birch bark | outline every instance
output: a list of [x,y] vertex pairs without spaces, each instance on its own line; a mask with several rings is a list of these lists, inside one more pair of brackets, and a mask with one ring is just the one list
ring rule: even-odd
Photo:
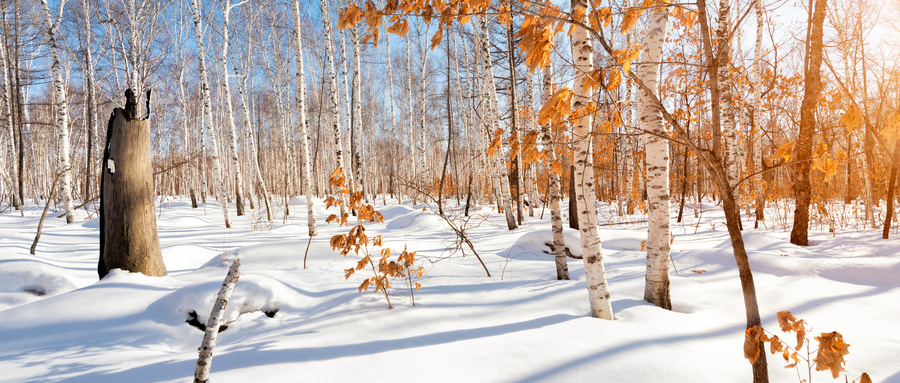
[[[560,203],[561,198],[560,183],[560,174],[562,167],[556,155],[555,148],[554,134],[552,130],[552,126],[548,123],[543,126],[541,135],[543,148],[547,153],[549,166],[549,186],[548,197],[550,201],[551,223],[553,238],[553,247],[558,280],[568,280],[569,276],[566,257]],[[553,94],[552,84],[553,68],[552,63],[543,68],[542,103],[546,103]]]
[[230,45],[230,13],[232,8],[237,5],[232,5],[229,0],[221,2],[223,19],[222,46],[220,53],[221,71],[221,79],[222,97],[224,98],[225,116],[228,126],[228,136],[235,183],[235,193],[236,211],[238,216],[244,216],[243,195],[243,179],[237,143],[237,130],[234,115],[234,110],[231,95],[230,86],[230,82],[228,78],[228,53]]
[[[573,140],[575,147],[574,155],[575,167],[574,180],[578,214],[579,229],[581,233],[583,260],[592,316],[603,319],[614,320],[604,264],[598,227],[592,153],[592,116],[588,114],[575,120]],[[593,48],[587,29],[576,25],[570,38],[574,65],[574,86],[573,109],[582,110],[589,108],[591,93],[581,86],[584,77],[593,70]],[[571,0],[572,12],[584,11],[588,0]]]
[[[762,0],[755,0],[756,29],[756,36],[754,52],[753,75],[753,124],[751,130],[751,136],[753,140],[752,155],[752,169],[754,173],[760,171],[762,166],[762,147],[761,143],[762,139],[761,128],[761,111],[762,105],[761,98],[762,74],[763,70],[762,65],[762,46],[764,17]],[[762,175],[759,174],[754,177],[755,181],[756,206],[755,211],[755,223],[754,228],[758,228],[760,221],[765,221],[764,212],[765,199],[763,189],[768,186],[763,185]]]
[[205,53],[203,46],[203,35],[201,21],[201,10],[199,4],[199,0],[191,0],[192,4],[191,8],[194,25],[194,31],[198,48],[199,72],[201,90],[201,94],[203,105],[203,122],[209,139],[210,157],[212,165],[212,173],[216,197],[222,208],[226,228],[230,228],[232,224],[229,214],[228,203],[226,198],[225,185],[221,168],[218,143],[215,126],[213,122],[211,103],[211,97],[206,66]]
[[55,21],[51,15],[47,0],[40,0],[44,13],[48,39],[47,43],[50,50],[51,60],[51,67],[56,107],[56,122],[58,130],[58,172],[62,173],[60,188],[60,194],[64,208],[67,223],[73,223],[75,219],[72,201],[70,168],[69,127],[68,104],[60,64],[60,60],[56,40],[66,0],[60,0],[58,11]]
[[302,38],[300,15],[299,0],[293,0],[294,34],[295,43],[297,91],[297,104],[300,132],[300,157],[302,172],[302,184],[306,195],[308,235],[312,237],[317,235],[317,228],[315,219],[312,188],[311,183],[311,166],[309,156],[308,131],[308,127],[306,115],[306,92],[304,68]]
[[[495,82],[491,62],[486,22],[482,16],[474,17],[475,26],[478,33],[478,45],[475,49],[480,51],[482,83],[482,91],[487,109],[486,114],[487,124],[489,128],[488,143],[492,134],[501,128],[498,113],[498,105]],[[503,160],[506,156],[506,149],[501,140],[500,146],[497,153],[492,157],[494,162],[493,167],[499,172],[500,198],[499,205],[503,207],[509,231],[517,228],[516,217],[511,205],[511,195],[507,168]]]
[[[349,173],[344,165],[342,136],[340,124],[338,88],[335,76],[335,53],[332,40],[333,32],[333,28],[331,23],[327,0],[320,0],[324,30],[326,51],[326,65],[328,76],[329,91],[331,94],[331,99],[332,125],[336,160],[338,167],[345,175]],[[345,194],[341,190],[341,214],[346,213],[346,208],[347,202]]]
[[641,128],[644,132],[647,169],[647,194],[649,208],[648,221],[647,258],[644,297],[646,301],[665,309],[671,310],[671,301],[669,291],[670,223],[669,174],[669,146],[662,112],[652,103],[651,98],[659,98],[659,78],[661,67],[663,48],[667,34],[668,18],[668,7],[653,7],[648,12],[648,22],[643,41],[644,50],[642,56],[643,63],[638,68],[640,79],[647,87],[652,95],[645,90],[640,91],[639,111]]

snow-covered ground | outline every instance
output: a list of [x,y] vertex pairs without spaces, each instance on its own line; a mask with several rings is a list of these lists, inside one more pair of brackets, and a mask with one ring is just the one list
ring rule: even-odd
[[[211,369],[214,382],[750,382],[750,364],[743,356],[745,316],[739,280],[721,212],[710,202],[699,219],[685,208],[686,223],[673,225],[672,311],[661,310],[642,301],[645,264],[641,246],[647,227],[635,216],[630,223],[603,226],[601,232],[616,321],[590,318],[581,260],[570,259],[571,281],[556,281],[553,259],[544,243],[550,240],[549,217],[528,217],[520,230],[506,231],[503,218],[485,207],[473,212],[466,230],[492,275],[488,277],[473,254],[456,251],[455,236],[432,210],[402,205],[375,206],[385,216],[384,224],[368,224],[368,235],[383,234],[385,247],[415,251],[426,271],[412,306],[402,280],[393,281],[392,311],[381,295],[356,290],[367,270],[344,280],[344,270],[355,265],[359,256],[342,257],[329,247],[329,238],[348,229],[324,222],[324,205],[316,204],[320,235],[310,241],[306,233],[304,199],[295,197],[287,222],[257,223],[251,215],[235,219],[235,228],[225,230],[220,210],[214,204],[192,210],[187,199],[161,201],[157,218],[167,277],[155,278],[117,270],[97,282],[98,222],[81,209],[78,224],[48,217],[35,257],[28,254],[41,209],[31,205],[23,217],[13,212],[0,213],[0,382],[183,382],[191,380],[203,332],[185,322],[194,311],[204,324],[231,259],[240,257],[242,274],[227,310],[228,329],[220,334]],[[774,313],[785,309],[812,325],[812,335],[838,330],[851,345],[845,370],[850,381],[867,371],[876,382],[900,382],[900,240],[882,240],[880,231],[842,225],[834,233],[814,232],[809,247],[792,246],[783,227],[744,231],[765,327],[781,336]],[[768,357],[772,382],[798,382],[798,370],[785,368],[780,355]],[[578,232],[566,228],[567,245],[578,249]],[[813,372],[814,381],[832,381],[829,372]],[[620,220],[604,206],[603,217],[611,221]],[[806,379],[806,365],[801,361],[800,376]],[[302,268],[308,244],[308,268]]]

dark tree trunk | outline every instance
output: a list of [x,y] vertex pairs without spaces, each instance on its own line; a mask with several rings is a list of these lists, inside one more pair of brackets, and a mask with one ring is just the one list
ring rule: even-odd
[[810,161],[813,149],[813,139],[816,127],[816,118],[815,114],[818,100],[822,87],[820,69],[822,61],[823,43],[823,26],[827,4],[826,0],[817,0],[812,18],[809,23],[808,60],[805,76],[805,86],[804,97],[801,105],[799,134],[793,158],[797,162],[793,167],[794,172],[793,189],[796,204],[792,231],[790,237],[790,242],[796,245],[808,246],[809,206],[811,199],[811,183],[810,179],[811,165]]
[[894,207],[894,198],[897,174],[897,167],[900,162],[900,140],[896,140],[893,151],[893,158],[889,180],[889,184],[886,199],[887,206],[886,209],[886,213],[883,230],[883,239],[889,239],[889,232],[891,227]]
[[574,172],[575,168],[573,164],[571,167],[570,165],[569,186],[569,224],[570,228],[574,229],[579,230],[578,214],[577,207],[576,198],[574,176]]
[[135,106],[133,94],[129,91],[125,94],[129,99],[124,110],[116,108],[111,116],[108,127],[101,180],[100,237],[100,256],[98,264],[98,274],[101,279],[111,270],[117,268],[150,276],[166,276],[166,270],[162,257],[158,239],[153,192],[154,184],[151,160],[150,121],[134,119]]

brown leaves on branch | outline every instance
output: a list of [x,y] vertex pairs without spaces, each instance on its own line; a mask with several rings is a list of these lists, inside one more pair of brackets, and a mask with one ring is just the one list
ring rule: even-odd
[[[845,343],[841,334],[837,332],[823,333],[815,338],[819,343],[815,358],[810,360],[797,353],[805,344],[807,348],[806,355],[811,355],[809,349],[811,345],[806,338],[807,328],[806,322],[793,316],[789,311],[783,311],[776,313],[780,329],[786,333],[796,333],[797,347],[786,346],[776,335],[767,336],[766,331],[759,325],[746,329],[745,333],[744,350],[745,357],[753,364],[761,354],[760,343],[770,342],[770,354],[781,353],[787,364],[785,368],[795,368],[801,359],[807,362],[810,366],[815,365],[815,371],[821,371],[830,370],[833,378],[838,378],[840,372],[844,371],[843,366],[845,362],[844,358],[849,352],[849,344]],[[860,383],[872,381],[867,374],[863,373],[860,379]]]

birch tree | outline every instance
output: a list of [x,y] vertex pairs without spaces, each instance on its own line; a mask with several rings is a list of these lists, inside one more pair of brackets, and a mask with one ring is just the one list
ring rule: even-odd
[[[251,121],[250,107],[245,88],[246,79],[244,80],[240,70],[239,61],[236,56],[236,49],[230,49],[232,56],[233,73],[238,82],[238,91],[242,114],[242,123],[243,131],[246,136],[246,145],[250,154],[251,167],[251,171],[259,184],[262,192],[262,198],[264,202],[268,221],[272,221],[273,217],[272,210],[270,205],[268,189],[260,168],[258,151],[255,137]],[[248,36],[248,46],[252,46],[253,38]],[[253,202],[251,197],[251,208]]]
[[308,235],[312,237],[317,235],[317,228],[315,219],[313,197],[311,182],[311,166],[309,156],[308,131],[306,112],[306,89],[304,67],[302,37],[300,18],[299,0],[292,0],[294,25],[294,32],[296,64],[296,80],[297,104],[300,132],[300,159],[302,171],[302,186],[306,194],[307,216]]
[[[573,141],[575,146],[573,159],[575,164],[574,179],[579,228],[581,235],[583,259],[592,317],[611,320],[614,319],[603,259],[596,203],[593,166],[593,140],[591,132],[592,117],[589,112],[573,121],[574,128]],[[593,48],[588,30],[580,26],[574,26],[570,38],[574,69],[574,83],[573,110],[588,110],[592,91],[582,86],[587,74],[593,71]],[[571,12],[584,14],[587,5],[587,0],[571,0]]]
[[[761,112],[762,104],[761,100],[762,74],[762,47],[764,16],[762,0],[756,0],[754,4],[756,20],[756,30],[754,54],[754,60],[752,70],[753,76],[753,124],[751,130],[751,136],[753,141],[752,154],[752,169],[755,174],[762,165],[762,149]],[[759,222],[765,220],[764,215],[765,195],[762,189],[762,174],[755,175],[756,195],[755,221],[754,228],[758,228]]]
[[[340,123],[338,91],[337,82],[335,76],[335,52],[332,40],[333,30],[328,7],[327,0],[320,0],[326,50],[326,63],[329,91],[331,95],[331,118],[333,134],[336,161],[339,169],[345,176],[349,173],[346,169],[343,154],[343,147]],[[347,202],[345,194],[340,190],[341,200],[341,215],[345,214]]]
[[[9,73],[7,45],[4,41],[0,41],[0,72],[2,72],[3,88],[1,93],[3,104],[3,124],[5,125],[7,132],[6,148],[7,152],[7,165],[9,168],[9,190],[12,204],[17,210],[21,210],[23,201],[20,200],[18,193],[15,192],[16,178],[16,168],[17,166],[15,144],[15,128],[13,119],[12,79]],[[4,26],[6,23],[6,13],[2,14]]]
[[647,165],[647,195],[649,208],[648,225],[646,277],[644,299],[662,308],[671,310],[671,301],[669,291],[670,226],[669,171],[669,145],[661,111],[650,102],[650,93],[655,97],[659,97],[659,78],[664,44],[666,39],[668,23],[668,8],[656,6],[649,10],[647,27],[643,41],[642,63],[637,72],[647,89],[640,91],[639,117],[644,139]]
[[201,21],[201,10],[199,4],[199,0],[191,0],[192,4],[192,12],[196,41],[198,49],[198,58],[199,62],[198,66],[203,107],[203,121],[209,141],[210,157],[212,164],[212,173],[216,197],[222,208],[226,228],[232,227],[225,189],[225,184],[221,168],[218,140],[212,114],[211,101],[211,97],[205,58],[205,52],[203,48],[203,33]]
[[[559,174],[562,170],[562,166],[559,162],[556,154],[554,137],[556,136],[552,130],[552,125],[548,122],[542,126],[541,136],[543,148],[547,153],[547,160],[550,166],[549,173],[549,186],[548,197],[550,201],[551,223],[553,238],[553,247],[558,280],[568,280],[569,276],[566,257],[560,204],[561,196]],[[546,103],[552,95],[553,89],[552,85],[553,69],[552,63],[543,68],[543,78],[541,99],[542,103]]]
[[55,21],[51,15],[47,0],[40,0],[44,12],[47,37],[47,42],[50,52],[52,79],[54,91],[56,111],[56,122],[58,130],[58,173],[62,174],[60,182],[60,194],[64,208],[67,223],[73,223],[75,219],[72,201],[69,150],[69,123],[68,106],[57,44],[57,38],[65,4],[67,0],[60,0],[58,11]]
[[[490,46],[488,40],[488,32],[484,16],[476,16],[474,20],[476,30],[478,34],[478,45],[475,50],[479,53],[482,78],[481,85],[483,99],[487,106],[486,117],[489,133],[495,135],[502,132],[499,119],[499,110],[495,82],[490,57]],[[517,228],[516,216],[512,209],[508,170],[503,160],[506,156],[502,140],[498,144],[497,151],[492,158],[494,162],[493,166],[498,172],[500,191],[500,199],[499,204],[505,212],[508,229],[513,230]]]
[[222,25],[222,46],[220,51],[221,77],[221,88],[225,109],[225,119],[228,125],[227,127],[231,159],[233,170],[235,185],[235,200],[237,215],[244,216],[243,193],[243,179],[237,143],[237,130],[234,115],[234,111],[230,88],[230,82],[228,78],[228,55],[230,44],[230,17],[232,9],[245,3],[231,4],[230,0],[225,0],[221,2],[223,22]]

